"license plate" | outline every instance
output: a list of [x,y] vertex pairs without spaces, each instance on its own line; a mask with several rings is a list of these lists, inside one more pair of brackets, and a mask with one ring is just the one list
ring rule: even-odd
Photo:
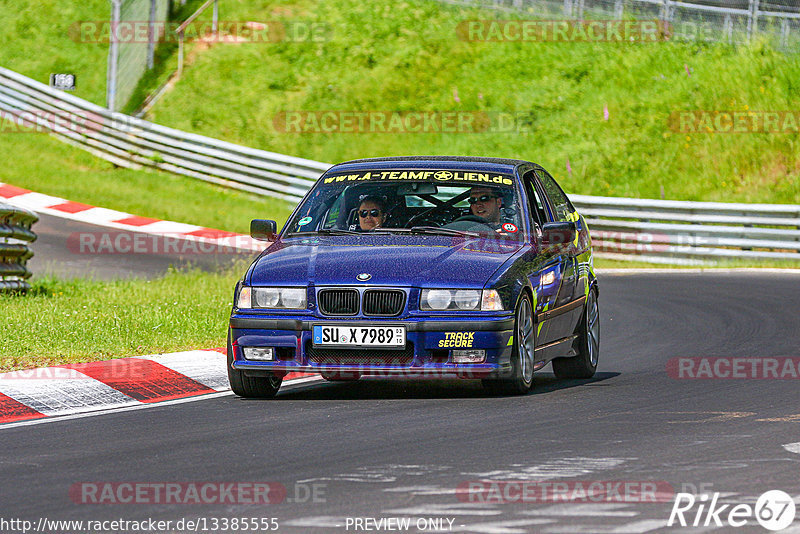
[[338,325],[314,325],[312,330],[313,336],[313,344],[317,346],[340,347],[361,347],[366,348],[375,347],[404,348],[406,344],[406,331],[405,326],[394,325],[390,326],[360,326]]

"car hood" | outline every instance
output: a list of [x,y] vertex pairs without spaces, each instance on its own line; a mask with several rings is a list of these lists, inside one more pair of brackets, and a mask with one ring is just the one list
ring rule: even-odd
[[[247,282],[252,285],[305,286],[312,284],[318,286],[338,284],[434,287],[483,287],[495,271],[522,246],[521,242],[492,239],[465,239],[461,237],[431,236],[377,236],[330,236],[301,239],[295,238],[279,241],[270,246],[255,263]],[[359,282],[356,276],[366,272],[372,277],[367,281]]]

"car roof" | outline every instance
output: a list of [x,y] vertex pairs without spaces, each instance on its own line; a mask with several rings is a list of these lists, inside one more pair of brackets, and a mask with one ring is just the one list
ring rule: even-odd
[[434,168],[450,170],[454,169],[483,170],[490,172],[505,173],[513,174],[516,168],[524,165],[536,168],[542,168],[538,165],[525,160],[501,158],[454,156],[405,156],[401,157],[390,157],[372,158],[352,160],[338,164],[329,169],[326,173],[364,169],[421,168]]

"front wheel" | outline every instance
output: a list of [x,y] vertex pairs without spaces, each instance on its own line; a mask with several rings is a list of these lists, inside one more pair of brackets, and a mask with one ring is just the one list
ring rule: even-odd
[[584,379],[593,377],[597,368],[599,353],[599,339],[600,335],[599,324],[599,309],[596,291],[590,288],[586,301],[578,338],[578,353],[575,357],[553,359],[552,363],[554,374],[559,378]]
[[511,360],[511,369],[510,376],[501,378],[483,379],[482,384],[487,391],[492,394],[520,395],[528,392],[532,386],[533,380],[534,353],[535,347],[535,333],[532,308],[529,296],[525,292],[517,307],[515,320],[514,341]]
[[245,375],[243,371],[234,369],[232,366],[234,359],[230,333],[229,331],[227,345],[227,369],[230,386],[232,391],[237,395],[246,398],[274,398],[280,388],[283,377],[270,373],[269,376],[259,377],[250,377]]

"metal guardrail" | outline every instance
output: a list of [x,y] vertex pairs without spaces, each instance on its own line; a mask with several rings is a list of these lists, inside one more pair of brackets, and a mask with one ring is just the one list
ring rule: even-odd
[[704,263],[722,259],[793,260],[800,262],[800,205],[744,204],[637,199],[572,195],[573,202],[586,219],[591,231],[594,248],[602,255],[613,258],[634,259],[659,263]]
[[124,114],[111,112],[97,105],[63,92],[4,68],[0,67],[0,110],[35,128],[50,131],[61,139],[86,150],[119,166],[131,168],[151,167],[262,195],[267,195],[295,202],[302,198],[311,185],[331,165],[300,158],[250,148],[162,126]]
[[25,264],[34,255],[28,244],[36,240],[36,235],[31,229],[32,224],[38,220],[38,216],[32,212],[24,209],[6,204],[0,202],[0,292],[9,291],[26,291],[31,287],[26,280],[32,275]]
[[[332,165],[246,147],[165,127],[105,109],[0,67],[0,112],[12,114],[30,125],[50,131],[61,139],[95,154],[117,165],[134,168],[151,167],[262,195],[280,198],[292,202],[298,202],[318,177]],[[622,259],[640,259],[654,262],[681,263],[711,262],[720,259],[800,259],[800,206],[667,201],[572,195],[572,200],[588,220],[597,254]],[[56,117],[67,117],[66,124],[54,124]]]

